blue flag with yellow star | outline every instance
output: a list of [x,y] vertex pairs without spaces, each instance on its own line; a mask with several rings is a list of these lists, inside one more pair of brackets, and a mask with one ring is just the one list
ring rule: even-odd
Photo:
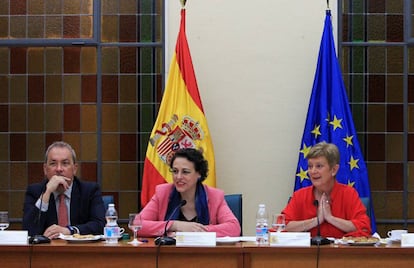
[[[302,140],[297,169],[294,191],[306,186],[310,186],[311,182],[307,173],[307,163],[306,156],[312,146],[313,145],[322,141],[333,143],[339,148],[340,154],[340,168],[336,177],[337,181],[355,188],[358,192],[360,197],[367,197],[371,201],[371,196],[367,170],[359,144],[356,133],[345,87],[335,49],[335,45],[333,36],[330,10],[327,9],[323,34],[321,42],[316,71]],[[375,218],[372,206],[370,206],[371,227],[373,232],[376,232],[376,227]]]

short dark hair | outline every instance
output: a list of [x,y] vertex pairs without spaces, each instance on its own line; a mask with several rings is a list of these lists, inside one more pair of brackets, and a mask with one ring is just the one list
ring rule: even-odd
[[71,146],[71,145],[65,142],[61,141],[54,141],[47,149],[45,155],[45,163],[47,163],[48,157],[48,155],[51,149],[56,147],[61,148],[66,148],[71,152],[72,156],[73,163],[76,163],[76,154],[74,150]]
[[204,181],[208,175],[208,160],[204,159],[203,155],[201,151],[193,148],[184,148],[177,150],[172,157],[170,163],[170,168],[173,168],[173,164],[176,158],[180,158],[178,157],[184,158],[193,163],[196,171],[200,174],[200,181]]

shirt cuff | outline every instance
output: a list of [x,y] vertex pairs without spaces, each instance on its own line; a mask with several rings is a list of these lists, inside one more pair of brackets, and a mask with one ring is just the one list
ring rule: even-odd
[[[41,199],[39,198],[36,203],[35,206],[43,212],[49,211],[48,210],[48,205],[50,204],[41,201]],[[41,204],[41,208],[40,206]]]
[[79,228],[75,226],[70,226],[75,230],[73,231],[77,234],[80,234]]
[[71,235],[73,235],[75,233],[75,229],[71,226],[67,225],[69,226],[65,226],[69,229]]

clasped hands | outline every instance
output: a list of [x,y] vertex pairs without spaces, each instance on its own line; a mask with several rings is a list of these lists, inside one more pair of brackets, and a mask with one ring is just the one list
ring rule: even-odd
[[326,193],[323,193],[319,201],[318,212],[319,222],[320,224],[324,222],[325,221],[330,222],[333,216],[331,212],[331,209],[330,200]]
[[208,231],[207,225],[206,227],[205,225],[195,222],[191,222],[181,221],[175,220],[177,221],[174,221],[170,229],[170,231],[173,231],[178,232],[176,231],[183,232],[204,232]]

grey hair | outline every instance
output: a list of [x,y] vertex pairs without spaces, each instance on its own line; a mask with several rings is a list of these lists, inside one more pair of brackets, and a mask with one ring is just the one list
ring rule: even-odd
[[335,144],[331,143],[326,143],[324,141],[314,145],[310,150],[306,158],[309,159],[320,157],[325,157],[327,160],[330,167],[334,166],[340,162],[340,155],[338,147]]
[[72,146],[65,142],[61,141],[54,141],[47,149],[45,155],[45,163],[47,163],[48,155],[51,149],[58,147],[59,148],[66,148],[71,152],[72,156],[73,163],[76,163],[76,154]]

